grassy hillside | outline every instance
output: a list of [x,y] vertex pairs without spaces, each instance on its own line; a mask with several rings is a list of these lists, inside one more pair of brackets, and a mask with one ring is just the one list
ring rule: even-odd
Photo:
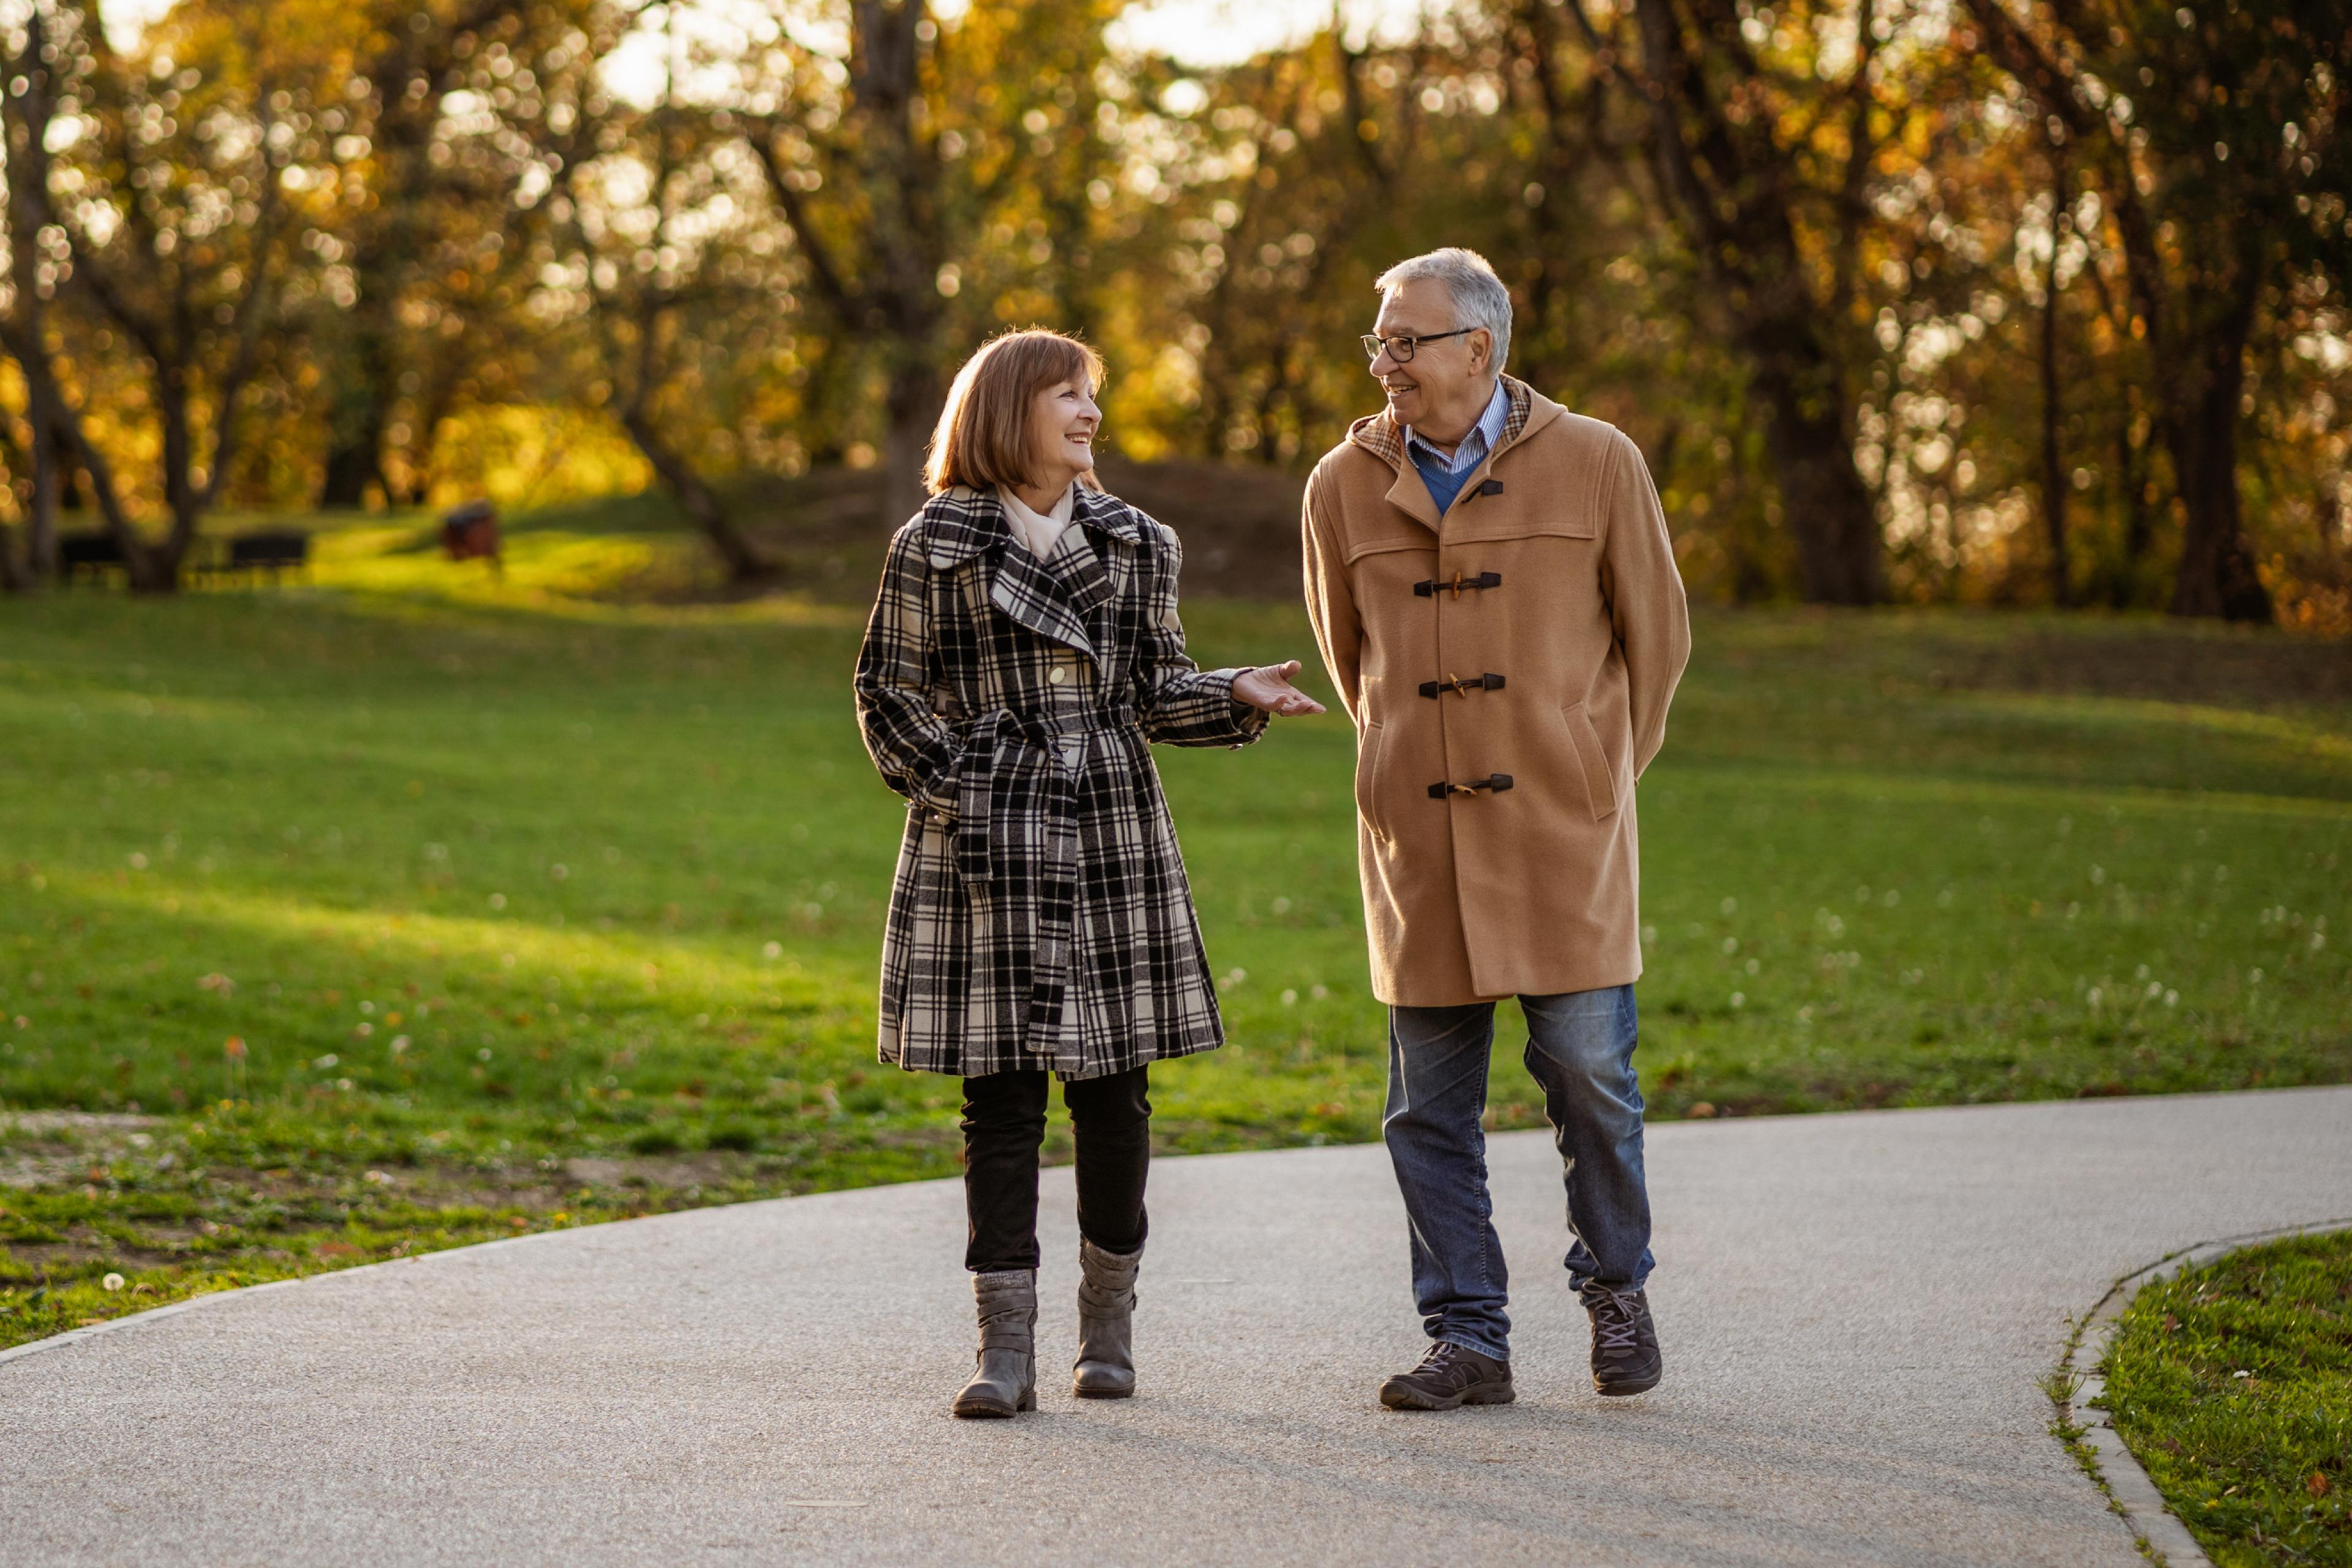
[[[589,595],[674,546],[616,530],[523,535],[503,584],[436,561],[399,524],[330,537],[310,586],[142,603],[86,592],[0,609],[0,1343],[217,1284],[674,1205],[953,1172],[955,1085],[873,1063],[875,952],[901,813],[866,763],[848,710],[859,584],[735,606],[631,605]],[[2352,679],[2343,648],[2142,622],[1780,613],[1706,616],[1664,756],[1644,782],[1643,1085],[1661,1117],[2331,1081],[2352,1077],[2345,928],[2352,875]],[[1162,1142],[1188,1150],[1376,1136],[1384,1024],[1366,992],[1344,721],[1286,721],[1251,752],[1161,754],[1234,1038],[1228,1049],[1154,1074]],[[1204,662],[1313,656],[1292,606],[1202,601],[1187,619]],[[1498,1052],[1496,1126],[1540,1124],[1509,1019]]]

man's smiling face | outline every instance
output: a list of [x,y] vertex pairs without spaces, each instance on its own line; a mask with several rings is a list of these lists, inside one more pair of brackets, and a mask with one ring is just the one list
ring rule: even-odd
[[[1488,392],[1486,335],[1479,331],[1421,344],[1409,363],[1399,364],[1383,347],[1370,369],[1384,388],[1389,413],[1399,423],[1430,433],[1434,440],[1458,439],[1475,422]],[[1441,280],[1417,278],[1387,292],[1373,330],[1382,339],[1404,334],[1421,338],[1454,331],[1459,325],[1449,289]]]

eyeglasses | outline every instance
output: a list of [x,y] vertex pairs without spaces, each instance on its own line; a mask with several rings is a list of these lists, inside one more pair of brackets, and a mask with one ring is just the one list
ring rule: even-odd
[[1420,344],[1459,336],[1482,329],[1475,327],[1418,337],[1409,334],[1402,334],[1384,339],[1377,334],[1362,334],[1360,340],[1370,360],[1377,361],[1384,347],[1393,362],[1401,364],[1412,362]]

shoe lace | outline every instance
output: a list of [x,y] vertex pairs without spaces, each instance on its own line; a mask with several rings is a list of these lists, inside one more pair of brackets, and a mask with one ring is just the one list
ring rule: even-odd
[[1590,1288],[1586,1296],[1592,1309],[1598,1348],[1608,1352],[1638,1351],[1639,1310],[1630,1293],[1614,1290],[1597,1284]]
[[1426,1352],[1417,1371],[1433,1373],[1447,1373],[1454,1370],[1461,1362],[1464,1354],[1462,1348],[1447,1342],[1435,1342]]

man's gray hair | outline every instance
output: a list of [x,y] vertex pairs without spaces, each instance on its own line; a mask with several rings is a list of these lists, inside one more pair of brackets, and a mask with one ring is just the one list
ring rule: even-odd
[[1456,328],[1484,328],[1492,335],[1492,369],[1499,374],[1507,361],[1512,335],[1513,308],[1508,289],[1485,258],[1467,248],[1448,247],[1399,262],[1379,276],[1375,286],[1383,296],[1409,282],[1429,279],[1444,283],[1454,309]]

